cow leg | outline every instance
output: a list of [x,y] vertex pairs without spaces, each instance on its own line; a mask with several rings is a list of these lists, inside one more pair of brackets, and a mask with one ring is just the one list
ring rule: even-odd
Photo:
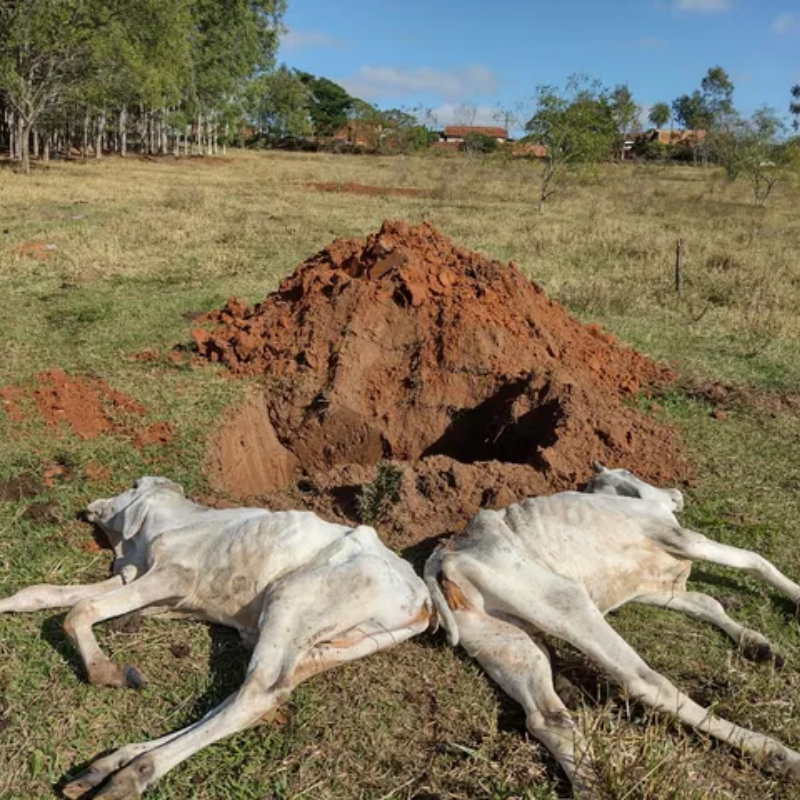
[[234,733],[252,727],[286,701],[295,686],[315,674],[397,644],[427,628],[429,619],[423,591],[417,600],[403,591],[401,582],[377,558],[351,558],[347,543],[339,548],[328,548],[313,561],[279,580],[265,595],[259,637],[242,687],[200,721],[156,742],[135,745],[133,750],[122,749],[96,762],[63,790],[66,797],[79,798],[109,777],[111,781],[94,797],[106,800],[133,800],[171,769],[207,746]]
[[[698,729],[745,752],[758,763],[800,781],[800,755],[772,738],[741,727],[717,717],[682,693],[667,679],[652,669],[610,626],[583,587],[531,561],[522,561],[512,551],[484,553],[481,560],[461,556],[456,575],[448,569],[448,579],[454,580],[469,598],[471,591],[479,590],[487,610],[500,611],[530,622],[536,629],[565,639],[594,660],[622,685],[630,695],[655,708],[677,715],[684,724]],[[459,576],[470,586],[471,590],[460,583]]]
[[800,607],[800,586],[782,573],[770,562],[757,553],[717,542],[688,529],[682,529],[657,540],[670,552],[675,555],[693,560],[701,560],[741,570],[770,584]]
[[674,610],[718,627],[726,633],[736,642],[747,657],[757,661],[774,660],[779,667],[783,662],[782,657],[775,652],[770,642],[761,633],[744,627],[727,615],[722,605],[711,596],[696,592],[665,591],[635,597],[634,602]]
[[144,607],[178,597],[183,594],[177,580],[169,571],[153,569],[138,580],[96,597],[92,597],[79,601],[66,616],[63,628],[76,645],[84,664],[89,681],[93,684],[117,687],[141,688],[147,683],[136,667],[119,665],[111,661],[100,649],[92,629],[97,623],[132,612]]
[[21,613],[53,608],[70,607],[80,601],[98,596],[123,585],[123,578],[117,575],[104,581],[93,584],[83,585],[61,586],[44,584],[31,586],[21,589],[13,595],[0,600],[0,613]]
[[511,697],[523,706],[526,716],[526,727],[533,736],[543,743],[562,767],[573,786],[576,797],[594,797],[592,787],[596,781],[584,739],[554,688],[550,661],[545,651],[529,635],[512,623],[476,611],[454,610],[454,615],[458,628],[461,644],[472,657],[476,658],[488,675]]

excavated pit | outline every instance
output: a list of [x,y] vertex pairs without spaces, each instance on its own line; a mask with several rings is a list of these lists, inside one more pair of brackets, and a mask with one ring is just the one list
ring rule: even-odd
[[457,246],[427,222],[415,226],[390,220],[365,240],[339,239],[298,267],[275,292],[253,308],[234,298],[192,333],[199,354],[237,374],[260,375],[267,379],[241,410],[232,412],[210,444],[208,468],[218,488],[241,501],[256,498],[275,507],[304,506],[354,523],[354,494],[362,483],[373,480],[378,461],[393,460],[402,471],[400,499],[380,528],[396,547],[458,529],[480,506],[501,506],[530,495],[573,488],[587,477],[593,460],[631,468],[646,479],[664,485],[686,477],[688,465],[676,431],[637,410],[631,401],[638,392],[674,379],[670,370],[619,342],[596,326],[581,324],[522,274],[515,264],[504,264]]

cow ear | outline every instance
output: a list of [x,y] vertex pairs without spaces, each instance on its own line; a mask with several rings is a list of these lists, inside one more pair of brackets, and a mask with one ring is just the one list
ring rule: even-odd
[[593,461],[593,467],[595,474],[601,474],[607,471],[606,467],[602,463],[598,461]]
[[637,499],[641,499],[641,494],[637,487],[629,483],[620,483],[613,486],[617,495]]
[[144,524],[148,511],[148,497],[140,497],[117,514],[106,523],[106,526],[117,532],[122,536],[123,540],[129,540],[138,534]]

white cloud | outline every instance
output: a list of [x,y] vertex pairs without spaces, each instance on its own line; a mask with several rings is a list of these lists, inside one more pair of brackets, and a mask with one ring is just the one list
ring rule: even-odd
[[337,47],[342,46],[343,42],[324,32],[320,31],[304,31],[288,28],[280,40],[281,47],[288,49],[319,48],[322,47]]
[[711,14],[726,12],[730,10],[733,5],[732,0],[675,0],[673,7],[675,11],[688,13]]
[[785,12],[778,15],[773,22],[772,27],[772,31],[778,35],[785,35],[800,30],[800,14],[789,12]]
[[[463,120],[459,119],[460,104],[452,103],[443,103],[431,110],[431,121],[440,126],[452,125],[459,123],[463,124]],[[505,126],[505,120],[497,107],[481,105],[471,107],[475,112],[474,120],[469,124],[477,126]],[[514,127],[514,123],[510,121],[510,127]]]
[[439,70],[428,67],[409,69],[367,66],[361,67],[357,75],[339,82],[353,95],[366,99],[379,99],[391,97],[400,97],[421,93],[430,93],[439,95],[448,100],[463,98],[474,94],[491,93],[498,89],[499,82],[492,70],[484,66],[475,65],[453,70]]

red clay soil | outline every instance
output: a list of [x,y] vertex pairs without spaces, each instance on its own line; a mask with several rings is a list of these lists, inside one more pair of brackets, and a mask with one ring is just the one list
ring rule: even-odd
[[233,373],[265,376],[268,388],[251,396],[243,409],[228,419],[210,448],[209,465],[219,488],[242,500],[257,497],[274,507],[303,505],[341,519],[356,521],[355,495],[360,485],[375,478],[375,464],[390,459],[402,470],[401,497],[381,529],[395,547],[405,546],[460,527],[481,505],[498,507],[528,496],[576,487],[589,476],[592,460],[628,467],[657,484],[671,484],[687,475],[688,468],[678,436],[672,429],[638,411],[631,401],[636,393],[675,378],[668,369],[620,343],[596,326],[581,324],[511,264],[504,264],[457,246],[430,225],[389,221],[365,240],[339,239],[298,267],[275,292],[253,308],[234,298],[207,318],[213,330],[195,329],[193,337],[201,357],[225,364]]
[[21,244],[14,249],[16,253],[30,257],[40,261],[44,261],[48,259],[56,249],[55,245],[42,242],[33,241]]
[[326,192],[360,194],[358,195],[415,197],[423,196],[427,193],[421,189],[413,188],[372,186],[349,182],[345,183],[331,183],[309,182],[306,186]]
[[134,437],[134,446],[138,449],[147,446],[164,446],[170,443],[175,436],[174,425],[170,422],[157,422],[138,432]]
[[147,427],[135,423],[131,420],[146,413],[146,408],[128,395],[112,388],[99,377],[73,376],[60,369],[51,369],[37,375],[33,386],[7,386],[0,389],[0,399],[11,423],[22,424],[34,409],[51,430],[59,434],[66,429],[81,439],[92,439],[103,433],[116,433],[133,436],[135,446],[169,443],[174,433],[171,423],[155,423]]

